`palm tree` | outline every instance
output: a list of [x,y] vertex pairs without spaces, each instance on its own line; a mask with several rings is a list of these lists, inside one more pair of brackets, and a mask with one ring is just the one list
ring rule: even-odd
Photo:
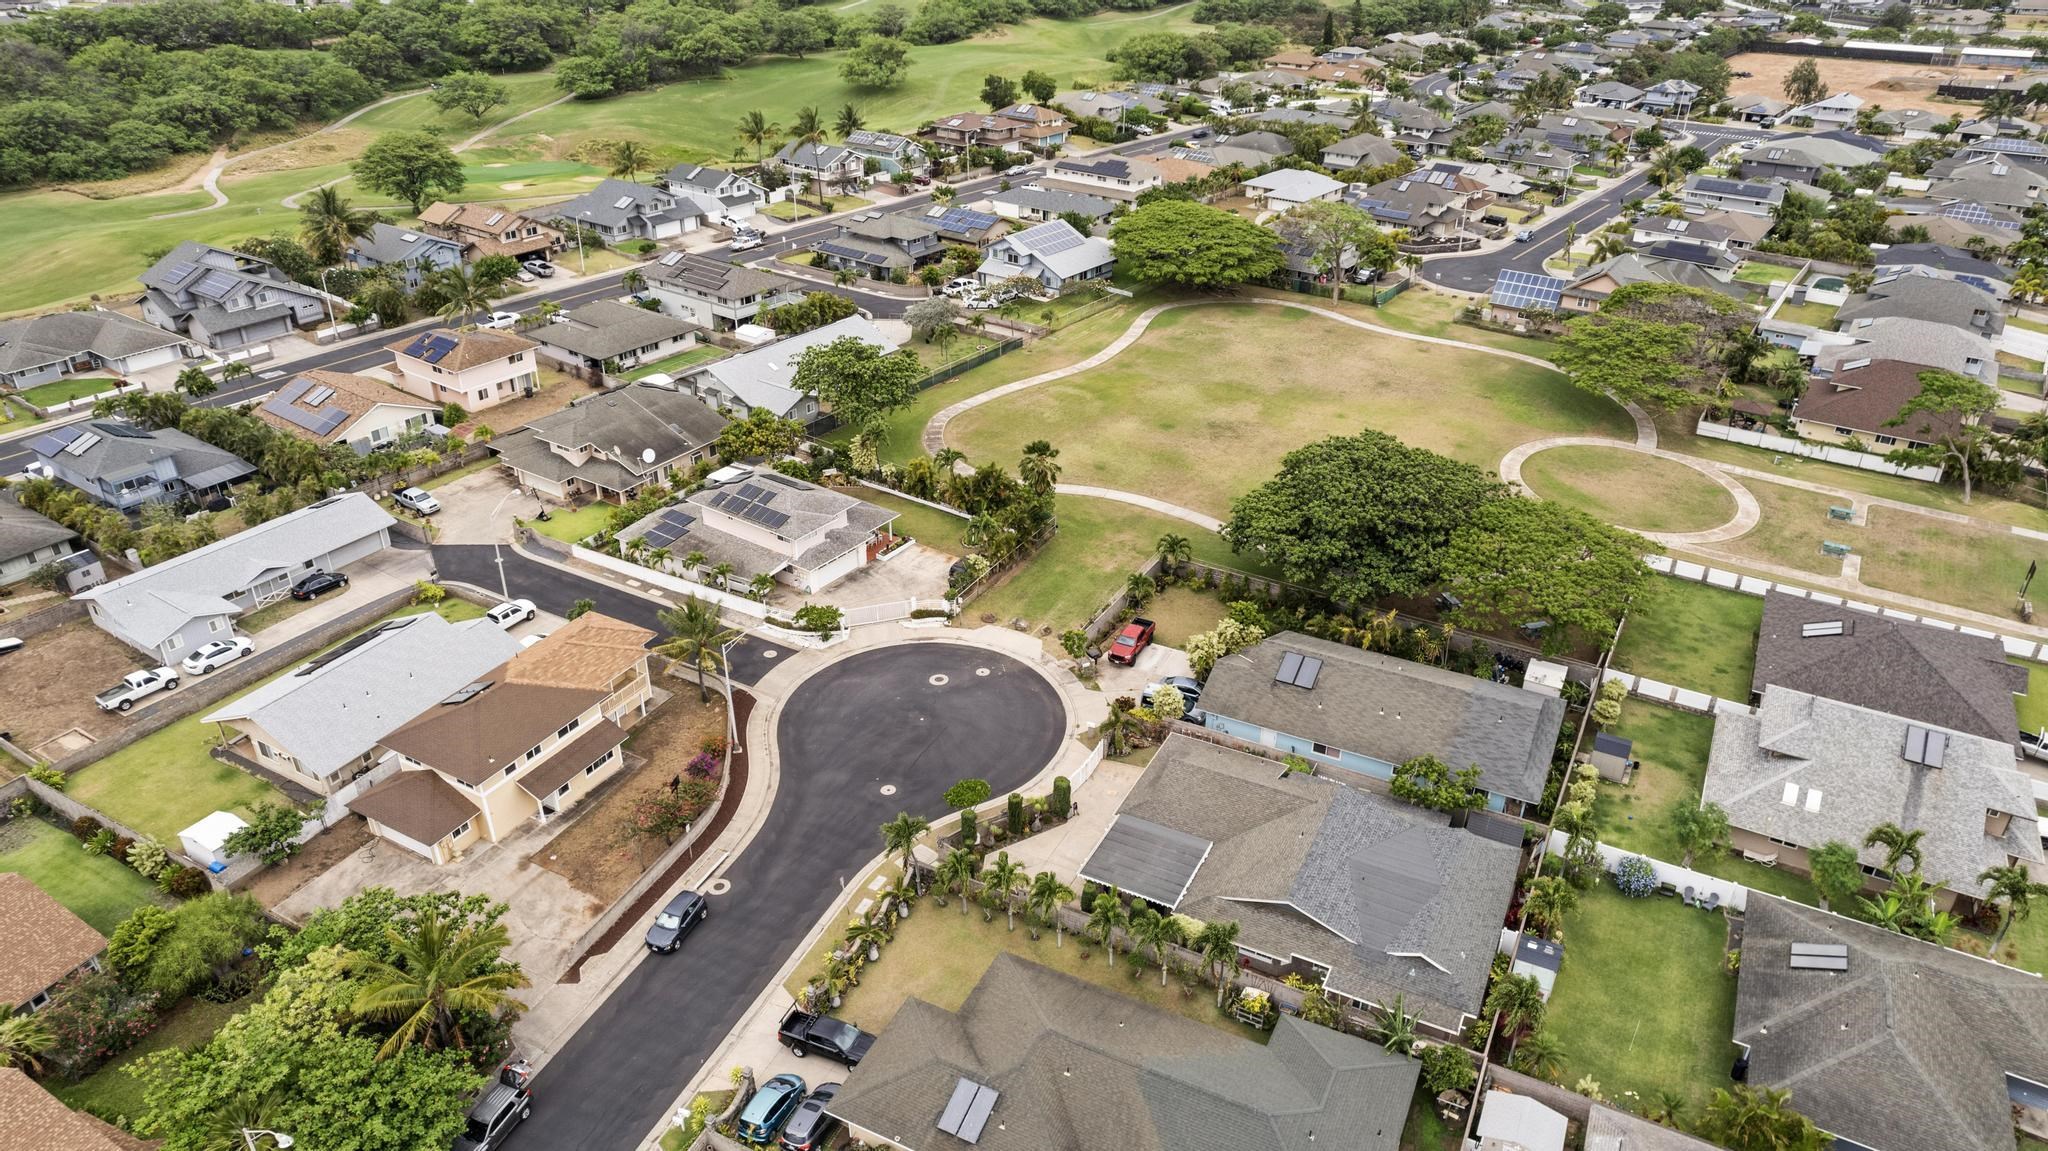
[[1405,1013],[1405,995],[1397,994],[1395,1001],[1379,1013],[1378,1022],[1384,1050],[1394,1054],[1411,1055],[1416,1041],[1416,1016]]
[[731,562],[720,562],[712,567],[709,573],[713,582],[721,589],[726,589],[731,576],[737,571],[736,567]]
[[957,449],[946,447],[932,453],[930,457],[935,471],[941,474],[951,474],[957,465],[965,459],[964,453]]
[[1544,1079],[1553,1079],[1564,1065],[1566,1054],[1562,1046],[1544,1030],[1537,1030],[1525,1036],[1516,1044],[1510,1063],[1513,1069]]
[[1097,894],[1091,910],[1087,926],[1088,931],[1102,942],[1109,961],[1113,964],[1115,953],[1114,937],[1117,930],[1129,928],[1130,916],[1122,901],[1120,889],[1112,887],[1110,891]]
[[856,918],[848,927],[844,940],[855,953],[865,950],[871,962],[878,958],[881,945],[889,941],[889,934],[882,924],[863,918]]
[[1027,907],[1043,921],[1055,927],[1056,947],[1063,946],[1063,924],[1058,913],[1061,907],[1075,898],[1075,893],[1054,871],[1040,871],[1032,878],[1026,896]]
[[361,952],[343,953],[342,969],[361,978],[363,985],[350,1007],[355,1015],[400,1023],[379,1050],[379,1060],[390,1057],[417,1043],[430,1051],[448,1046],[467,1049],[460,1025],[460,1014],[493,1014],[506,1007],[523,1007],[506,992],[530,984],[522,973],[498,967],[498,958],[510,940],[504,924],[475,925],[430,911],[419,915],[409,936],[394,925],[386,926],[386,938],[395,963]]
[[1909,909],[1896,895],[1886,894],[1877,900],[1859,896],[1860,917],[1874,925],[1896,933],[1904,934],[1912,916]]
[[1412,283],[1423,264],[1423,258],[1420,254],[1409,253],[1399,256],[1399,263],[1407,274],[1407,280]]
[[881,825],[880,831],[885,843],[885,855],[900,856],[902,868],[906,876],[912,874],[914,862],[913,853],[920,838],[929,828],[929,820],[903,811],[896,818]]
[[1497,981],[1488,995],[1484,1005],[1486,1012],[1500,1017],[1500,1024],[1507,1034],[1514,1036],[1533,1030],[1540,1026],[1543,1017],[1544,1005],[1541,988],[1533,976],[1511,974]]
[[1731,1090],[1718,1088],[1713,1091],[1699,1127],[1701,1131],[1726,1146],[1752,1151],[1795,1149],[1799,1151],[1819,1145],[1821,1140],[1811,1121],[1790,1108],[1790,1091],[1785,1089],[1738,1084]]
[[775,586],[775,581],[773,576],[766,573],[758,573],[749,580],[749,592],[757,601],[764,602],[773,591]]
[[725,672],[724,646],[741,634],[738,630],[726,628],[714,607],[707,601],[689,595],[678,608],[660,610],[659,618],[671,637],[655,648],[657,653],[695,669],[699,675],[700,703],[708,704],[708,677],[714,672]]
[[[800,108],[790,130],[793,142],[814,147],[824,143],[827,133],[819,112],[815,106],[805,106]],[[823,184],[823,175],[821,169],[816,179],[816,187],[820,208],[827,206]]]
[[329,185],[312,190],[300,206],[302,239],[315,260],[324,267],[339,262],[351,240],[369,237],[382,218],[378,213],[353,208],[350,201],[343,197],[335,186]]
[[1128,753],[1132,736],[1140,730],[1141,722],[1135,714],[1134,701],[1127,697],[1118,697],[1110,702],[1108,716],[1096,729],[1108,742],[1108,753],[1111,758],[1118,758]]
[[757,158],[756,169],[762,165],[766,144],[779,138],[781,129],[779,125],[767,119],[760,110],[752,110],[743,115],[736,131],[742,140],[755,146]]
[[1630,250],[1627,240],[1617,232],[1601,232],[1593,241],[1592,258],[1595,263],[1603,262],[1624,254]]
[[845,103],[838,111],[834,125],[836,133],[843,140],[865,127],[865,118],[860,109],[852,103]]
[[478,276],[471,265],[457,264],[434,273],[432,279],[445,301],[439,313],[441,318],[451,323],[473,323],[477,314],[489,310],[497,284],[484,277]]
[[1027,487],[1034,492],[1042,494],[1052,491],[1062,469],[1057,462],[1059,451],[1046,440],[1040,439],[1028,443],[1023,450],[1023,456],[1019,464],[1019,475]]
[[1160,913],[1149,905],[1141,904],[1129,915],[1129,932],[1135,947],[1147,950],[1161,969],[1161,986],[1166,987],[1169,973],[1167,947],[1183,945],[1187,940],[1186,924],[1177,915]]
[[1894,822],[1885,822],[1872,829],[1866,836],[1862,846],[1884,848],[1886,855],[1884,870],[1895,874],[1901,860],[1910,859],[1914,872],[1920,868],[1922,861],[1921,843],[1925,835],[1924,830],[1906,831]]
[[687,571],[694,573],[700,570],[708,560],[708,556],[701,551],[690,551],[684,558],[684,566]]
[[1000,521],[990,514],[982,513],[971,518],[963,531],[962,541],[967,547],[986,550],[1006,531]]
[[1194,948],[1200,952],[1207,968],[1215,977],[1217,984],[1217,1007],[1222,1007],[1230,981],[1226,972],[1235,967],[1238,957],[1237,940],[1239,933],[1238,922],[1206,922],[1193,941]]
[[1567,222],[1563,235],[1564,250],[1569,266],[1575,270],[1577,266],[1577,259],[1574,251],[1577,237],[1577,221]]
[[1028,873],[1022,865],[1011,860],[1006,850],[999,853],[982,874],[985,892],[992,892],[1005,911],[1008,929],[1014,932],[1014,914],[1018,889],[1025,883]]
[[0,1068],[24,1066],[32,1071],[40,1072],[42,1065],[38,1056],[56,1043],[55,1032],[36,1014],[22,1014],[0,1019]]
[[972,881],[976,874],[976,865],[972,853],[962,846],[951,850],[938,866],[935,873],[935,878],[942,891],[958,892],[961,896],[962,911],[963,917],[967,911],[966,884]]
[[1645,173],[1658,184],[1662,190],[1684,175],[1683,166],[1679,160],[1675,149],[1667,145],[1652,154]]
[[646,147],[635,140],[627,139],[616,142],[611,149],[612,166],[609,174],[615,177],[623,177],[629,180],[634,179],[639,171],[650,167],[652,163],[651,155]]
[[1629,155],[1629,149],[1625,141],[1616,140],[1610,143],[1605,150],[1605,158],[1613,171],[1618,174]]
[[2028,917],[2034,897],[2048,896],[2048,886],[2034,881],[2031,874],[2024,866],[2011,865],[1987,869],[1977,877],[1979,883],[1987,885],[1983,900],[2000,904],[2000,927],[1992,942],[1994,952],[2002,942],[2013,924]]
[[555,315],[563,311],[561,303],[551,299],[540,301],[534,308],[534,314],[538,316],[542,322],[548,322]]
[[1541,876],[1528,881],[1524,909],[1528,919],[1547,935],[1552,935],[1561,924],[1563,919],[1578,903],[1578,891],[1562,876]]
[[636,293],[645,287],[646,282],[645,275],[636,268],[627,270],[621,277],[621,286],[629,293]]
[[1156,543],[1155,550],[1165,568],[1177,571],[1192,558],[1192,548],[1188,537],[1175,533],[1169,532],[1162,535]]
[[[1657,1089],[1646,1101],[1646,1118],[1661,1125],[1677,1128],[1681,1125],[1682,1116],[1688,1105],[1687,1097],[1676,1091],[1668,1089]],[[1530,1041],[1538,1037],[1531,1036]]]

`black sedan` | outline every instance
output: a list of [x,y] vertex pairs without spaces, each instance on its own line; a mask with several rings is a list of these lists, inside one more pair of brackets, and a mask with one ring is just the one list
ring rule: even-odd
[[824,1083],[817,1085],[798,1107],[783,1129],[779,1140],[782,1151],[814,1151],[828,1142],[838,1125],[838,1121],[825,1113],[825,1109],[842,1085],[838,1083]]
[[348,587],[349,579],[345,574],[322,571],[316,571],[302,578],[293,585],[290,595],[293,599],[302,601],[311,600],[327,592]]
[[708,916],[708,903],[703,896],[694,891],[685,890],[677,894],[656,916],[645,937],[646,946],[652,951],[666,953],[675,951],[685,935]]

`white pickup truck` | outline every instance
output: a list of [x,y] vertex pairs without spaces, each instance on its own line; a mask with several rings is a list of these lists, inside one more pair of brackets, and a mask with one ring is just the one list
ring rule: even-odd
[[95,698],[99,708],[105,711],[129,711],[136,702],[160,691],[174,690],[178,684],[178,673],[169,667],[158,667],[129,673],[115,686],[97,694]]

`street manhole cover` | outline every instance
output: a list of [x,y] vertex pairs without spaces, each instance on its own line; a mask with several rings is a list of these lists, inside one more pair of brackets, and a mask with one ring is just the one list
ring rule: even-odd
[[928,682],[933,686],[944,686],[950,682],[949,677],[942,673],[930,676]]
[[897,787],[892,784],[886,784],[881,786],[879,790],[881,795],[886,796],[893,796],[897,791]]
[[979,677],[988,677],[991,673],[991,669],[986,667],[976,668],[975,674]]
[[722,895],[728,893],[732,886],[729,880],[721,878],[711,881],[705,888],[705,893],[712,895]]
[[772,660],[779,656],[780,652],[772,649],[763,650],[762,658]]

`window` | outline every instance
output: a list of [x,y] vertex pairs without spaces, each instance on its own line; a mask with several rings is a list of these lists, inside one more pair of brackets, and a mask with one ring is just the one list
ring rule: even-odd
[[566,796],[570,790],[571,784],[565,783],[553,794],[558,798]]
[[[515,763],[506,765],[502,773],[503,776],[510,776],[518,768],[519,764]],[[534,753],[529,753],[529,760]]]
[[37,992],[28,1002],[29,1011],[37,1011],[49,1004],[50,998],[47,992]]
[[1340,754],[1339,749],[1317,743],[1312,743],[1312,750],[1314,754],[1330,758],[1337,758]]
[[472,828],[473,820],[465,820],[446,838],[451,841],[458,840],[469,834]]
[[1838,435],[1847,436],[1852,436],[1856,433],[1848,427],[1838,426],[1834,430]]
[[524,361],[524,352],[513,353],[509,358],[509,362],[518,363]]
[[1881,445],[1894,445],[1898,442],[1895,436],[1883,434],[1877,434],[1874,438],[1877,443]]
[[525,753],[524,760],[529,762],[538,757],[544,744],[536,744]]
[[557,739],[564,738],[579,727],[582,720],[578,717],[572,720],[557,731],[556,735]]
[[209,631],[213,633],[217,634],[227,629],[227,624],[225,620],[220,618],[214,618],[209,621]]
[[172,635],[165,641],[165,648],[167,651],[174,652],[182,649],[184,645],[184,638],[180,635]]
[[587,777],[612,760],[614,754],[614,750],[609,750],[586,767],[583,772]]

